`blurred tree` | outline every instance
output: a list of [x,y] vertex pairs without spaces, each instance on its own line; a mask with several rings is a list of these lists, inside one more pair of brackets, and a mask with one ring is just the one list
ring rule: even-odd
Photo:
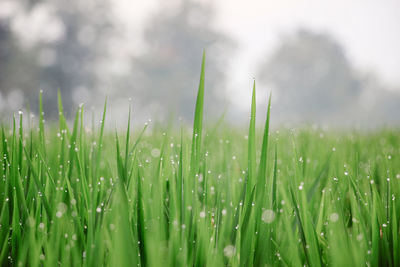
[[185,1],[181,0],[172,10],[162,6],[150,19],[144,31],[144,39],[146,46],[146,52],[140,56],[133,58],[133,81],[132,85],[136,95],[147,105],[151,105],[164,111],[173,111],[187,119],[192,119],[194,105],[200,73],[201,58],[203,49],[206,49],[206,91],[205,96],[206,112],[221,112],[226,106],[228,101],[225,92],[224,84],[225,76],[224,68],[235,45],[228,37],[213,28],[214,9],[212,4],[195,1]]
[[[41,87],[50,93],[48,97],[54,99],[48,103],[56,105],[55,96],[56,89],[60,89],[65,104],[68,111],[73,106],[90,99],[90,95],[94,93],[97,86],[98,77],[97,66],[100,61],[107,57],[107,43],[112,33],[112,20],[109,15],[110,6],[107,0],[102,0],[98,1],[92,0],[72,0],[70,1],[49,1],[53,6],[56,15],[60,20],[64,28],[62,37],[57,41],[46,44],[40,48],[41,62],[40,75]],[[50,109],[55,110],[55,106]]]
[[329,35],[316,33],[305,30],[299,30],[296,34],[284,37],[277,49],[273,52],[271,57],[260,67],[259,76],[262,82],[271,87],[278,99],[274,106],[274,114],[284,119],[298,121],[310,120],[314,122],[322,122],[327,120],[344,119],[358,102],[362,84],[347,58],[342,47]]
[[4,92],[17,89],[23,91],[25,97],[31,99],[32,106],[36,111],[37,105],[37,97],[39,88],[44,90],[45,108],[49,116],[57,116],[55,111],[57,107],[56,94],[57,90],[61,91],[66,111],[71,111],[72,107],[87,100],[96,88],[99,74],[97,68],[99,62],[107,58],[108,48],[107,44],[112,32],[112,20],[110,16],[110,6],[108,0],[88,0],[82,1],[78,0],[62,1],[40,0],[21,0],[15,12],[6,18],[0,18],[0,65],[2,69],[0,73],[0,90]]
[[11,16],[7,16],[3,17],[0,17],[0,100],[1,104],[0,111],[4,111],[5,108],[20,109],[27,103],[24,103],[24,92],[28,87],[35,86],[35,78],[37,74],[33,60],[35,57],[35,52],[33,51],[21,49],[11,28]]
[[4,19],[0,21],[0,65],[1,69],[0,74],[0,88],[1,92],[5,92],[8,87],[6,83],[7,83],[7,69],[9,65],[11,60],[10,56],[12,50],[14,46],[11,36],[7,21],[6,22]]

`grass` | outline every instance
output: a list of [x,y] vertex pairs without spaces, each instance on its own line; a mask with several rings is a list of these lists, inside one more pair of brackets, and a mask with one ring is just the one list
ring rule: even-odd
[[399,229],[398,216],[400,205],[400,135],[397,130],[384,129],[367,133],[356,131],[343,133],[310,128],[269,132],[270,101],[263,132],[256,127],[256,100],[254,84],[248,133],[219,122],[215,128],[203,129],[205,58],[203,54],[203,59],[192,134],[184,127],[177,131],[167,131],[156,125],[151,129],[132,130],[130,125],[131,115],[129,110],[126,132],[111,133],[103,128],[107,113],[105,104],[100,125],[89,127],[83,118],[84,106],[80,107],[70,129],[64,116],[61,97],[58,98],[59,126],[45,124],[40,93],[39,122],[29,121],[30,127],[23,127],[25,118],[22,113],[14,120],[12,129],[1,126],[0,157],[0,262],[2,266],[285,266],[399,266]]

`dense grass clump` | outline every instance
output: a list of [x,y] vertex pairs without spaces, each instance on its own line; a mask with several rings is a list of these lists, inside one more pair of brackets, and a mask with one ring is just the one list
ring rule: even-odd
[[14,122],[12,130],[2,127],[0,143],[0,261],[1,265],[24,266],[274,266],[399,266],[400,150],[400,133],[395,130],[383,130],[366,134],[359,132],[336,133],[313,129],[269,133],[270,106],[263,131],[256,131],[255,118],[255,87],[253,93],[249,131],[234,130],[222,124],[203,130],[204,58],[202,68],[192,135],[188,134],[187,129],[165,131],[158,127],[148,130],[131,131],[129,111],[127,131],[113,134],[104,130],[106,104],[99,128],[87,126],[83,118],[83,106],[78,110],[72,128],[67,125],[59,98],[59,128],[46,128],[40,100],[39,124],[24,129],[22,113],[19,118],[19,126]]

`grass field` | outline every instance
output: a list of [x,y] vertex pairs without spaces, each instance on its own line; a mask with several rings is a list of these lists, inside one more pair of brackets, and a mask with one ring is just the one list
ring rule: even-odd
[[204,57],[197,99],[192,133],[185,127],[167,130],[157,125],[148,129],[131,129],[128,115],[126,131],[114,133],[104,129],[107,111],[105,105],[100,126],[83,120],[83,106],[78,110],[72,127],[67,126],[59,98],[59,125],[44,124],[41,99],[39,121],[23,127],[30,117],[20,113],[12,128],[2,127],[0,146],[1,157],[0,162],[0,265],[26,266],[289,266],[399,266],[400,168],[400,131],[387,129],[364,133],[360,131],[336,132],[310,128],[269,132],[270,107],[266,107],[267,120],[260,128],[255,126],[255,89],[253,93],[248,131],[237,130],[221,122],[203,130]]

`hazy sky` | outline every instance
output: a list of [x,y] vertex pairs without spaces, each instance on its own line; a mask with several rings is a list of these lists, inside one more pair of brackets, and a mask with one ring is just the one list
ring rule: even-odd
[[[281,35],[303,27],[319,31],[326,31],[333,35],[347,49],[347,54],[357,68],[363,71],[375,71],[387,85],[400,85],[400,0],[337,0],[333,1],[315,0],[281,0],[277,1],[265,0],[225,0],[211,1],[207,0],[216,6],[216,19],[215,27],[232,37],[238,44],[238,49],[234,56],[228,73],[229,81],[228,88],[234,92],[234,102],[239,106],[247,108],[247,102],[242,100],[249,98],[248,89],[251,84],[252,78],[256,76],[258,64],[263,61],[277,44]],[[138,1],[124,0],[114,0],[115,4],[115,11],[132,39],[130,50],[140,51],[132,48],[143,48],[136,34],[140,34],[146,18],[162,5],[173,9],[174,1],[165,2],[157,0]]]

